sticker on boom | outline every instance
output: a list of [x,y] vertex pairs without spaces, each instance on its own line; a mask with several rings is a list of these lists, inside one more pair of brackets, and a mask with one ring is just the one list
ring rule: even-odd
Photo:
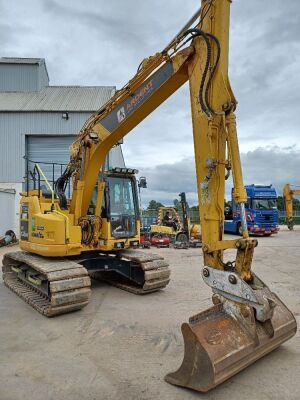
[[119,111],[118,109],[117,116],[118,122],[121,123],[126,117],[125,110],[123,106]]

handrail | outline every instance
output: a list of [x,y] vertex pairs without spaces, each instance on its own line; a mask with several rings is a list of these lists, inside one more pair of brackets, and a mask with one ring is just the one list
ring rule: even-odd
[[62,166],[66,166],[69,164],[67,163],[54,162],[40,161],[35,161],[30,159],[26,156],[22,157],[27,161],[34,164],[38,163],[40,164],[55,165]]
[[57,210],[53,210],[53,212],[61,216],[65,219],[66,224],[65,225],[65,233],[66,243],[68,243],[70,238],[69,222],[69,218],[64,214],[61,212]]
[[51,200],[52,198],[51,211],[55,210],[54,209],[54,191],[45,175],[44,174],[40,166],[36,162],[36,166],[39,172],[42,176],[44,178],[45,182],[46,183],[48,187],[51,192]]

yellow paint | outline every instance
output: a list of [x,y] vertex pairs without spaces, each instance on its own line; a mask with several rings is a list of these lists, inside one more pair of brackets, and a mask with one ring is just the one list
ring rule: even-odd
[[[163,217],[167,211],[172,214],[173,220],[177,218],[178,224],[176,225],[182,226],[182,222],[179,214],[177,210],[173,207],[159,207],[157,213],[157,224],[150,225],[150,234],[166,234],[173,237],[185,232],[180,228],[174,231],[173,227],[163,225]],[[188,217],[188,223],[189,237],[200,240],[201,238],[201,229],[200,225],[196,224],[190,224],[190,221]]]
[[294,220],[293,199],[295,195],[300,197],[300,189],[292,189],[290,185],[289,184],[285,184],[283,190],[283,194],[284,204],[286,212],[287,225],[290,230],[293,230]]
[[[209,72],[204,82],[204,93],[208,92],[208,104],[214,112],[204,109],[199,99],[199,92],[207,60],[207,48],[203,36],[197,36],[182,49],[176,51],[180,40],[174,42],[169,48],[169,52],[157,53],[143,62],[137,73],[104,107],[93,114],[85,124],[70,149],[70,167],[73,171],[74,185],[70,207],[67,211],[61,210],[57,200],[53,199],[55,212],[51,212],[51,201],[42,197],[38,199],[36,191],[30,193],[28,198],[24,192],[21,202],[30,203],[29,227],[29,241],[21,241],[20,245],[22,249],[49,256],[76,254],[86,251],[95,250],[108,251],[114,249],[115,244],[124,240],[112,238],[110,232],[110,222],[105,218],[101,218],[101,228],[97,228],[93,244],[88,246],[81,244],[81,228],[79,224],[86,216],[94,188],[98,184],[98,195],[96,203],[96,215],[100,217],[105,184],[97,181],[108,152],[116,144],[171,95],[185,83],[189,81],[198,194],[205,265],[209,265],[223,270],[223,252],[230,248],[237,248],[237,266],[240,273],[246,280],[251,279],[250,269],[254,244],[246,232],[243,239],[226,241],[223,236],[225,180],[225,167],[231,165],[234,184],[234,198],[239,204],[246,201],[239,151],[234,111],[237,103],[230,85],[228,74],[228,62],[230,7],[231,0],[213,0],[211,8],[207,0],[202,0],[202,13],[208,11],[206,17],[198,28],[210,35],[214,35],[220,44],[221,50],[218,66],[207,90],[210,72],[217,59],[218,49],[214,40],[209,39],[211,46],[211,57],[209,61]],[[110,133],[101,122],[108,116],[113,116],[124,101],[134,98],[133,94],[146,92],[152,89],[152,74],[164,66],[167,62],[172,64],[173,73],[162,85]],[[43,232],[32,232],[30,224],[33,217],[38,225],[43,226]],[[125,243],[125,248],[130,246],[130,240],[139,240],[139,233]],[[65,228],[67,219],[69,230],[68,236]],[[199,230],[194,226],[194,231]],[[37,237],[40,233],[43,237]],[[247,253],[247,257],[241,257]]]

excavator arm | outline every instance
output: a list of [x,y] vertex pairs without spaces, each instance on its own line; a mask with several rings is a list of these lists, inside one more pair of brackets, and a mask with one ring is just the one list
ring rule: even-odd
[[286,215],[287,225],[289,230],[293,230],[294,224],[293,198],[296,195],[300,196],[300,189],[292,189],[290,184],[285,184],[283,189],[283,193],[284,205],[286,211]]
[[[251,280],[251,262],[254,248],[257,244],[256,240],[249,239],[247,229],[244,206],[247,197],[243,183],[234,112],[237,103],[231,88],[228,75],[230,1],[226,0],[204,0],[199,15],[200,21],[193,27],[187,27],[179,33],[167,48],[142,62],[137,73],[105,106],[92,116],[82,129],[76,140],[71,147],[71,159],[66,176],[75,176],[74,186],[70,209],[70,213],[75,215],[75,221],[86,215],[97,178],[109,150],[115,145],[147,116],[186,82],[189,81],[191,102],[197,183],[202,229],[202,234],[205,264],[224,270],[223,251],[228,248],[239,248],[235,267],[242,279]],[[243,240],[224,241],[223,236],[225,180],[225,173],[227,169],[232,169],[234,185],[234,198],[241,208],[243,235]],[[195,17],[190,21],[195,22]]]
[[84,129],[71,148],[72,158],[69,167],[73,174],[75,173],[75,181],[70,212],[74,212],[76,220],[86,214],[92,193],[99,171],[104,164],[105,158],[110,149],[115,145],[140,122],[181,86],[188,80],[187,67],[187,61],[194,53],[193,47],[189,47],[184,50],[175,54],[172,58],[167,54],[158,54],[145,61],[136,76],[120,91],[116,94],[99,114],[93,117],[91,121]]
[[[230,11],[231,0],[203,0],[197,23],[195,17],[176,37],[165,50],[143,61],[136,74],[101,110],[91,117],[72,146],[68,175],[75,175],[74,188],[70,211],[75,214],[75,221],[86,214],[97,177],[109,150],[115,145],[141,121],[185,83],[189,81],[198,194],[204,259],[203,280],[212,288],[214,307],[190,318],[189,323],[183,324],[182,328],[185,344],[184,360],[178,371],[167,375],[166,380],[172,384],[189,387],[201,391],[206,391],[214,387],[275,348],[295,334],[296,326],[294,317],[284,305],[251,270],[254,249],[258,240],[249,238],[244,207],[247,197],[243,182],[237,135],[235,112],[237,103],[229,82],[228,68]],[[234,187],[233,195],[241,210],[243,238],[235,240],[224,240],[224,216],[225,177],[231,169],[233,177]],[[226,258],[224,252],[229,249],[236,249],[236,257]]]
[[[244,207],[247,198],[243,182],[236,127],[235,110],[237,103],[229,82],[228,67],[230,11],[231,0],[202,0],[201,9],[163,51],[143,61],[134,77],[102,108],[89,119],[71,147],[71,159],[66,171],[57,183],[57,193],[61,201],[61,209],[68,208],[64,214],[56,209],[47,210],[45,215],[52,224],[55,234],[67,219],[78,237],[80,220],[86,218],[93,191],[108,152],[115,145],[147,116],[185,83],[189,81],[198,194],[204,258],[203,280],[213,291],[213,307],[190,318],[189,322],[182,325],[185,347],[184,360],[179,370],[166,376],[167,382],[205,392],[214,387],[277,347],[296,333],[296,323],[292,314],[286,307],[251,270],[252,259],[257,240],[249,238]],[[234,200],[240,207],[242,219],[243,237],[235,240],[224,240],[224,211],[225,177],[232,170],[234,186]],[[73,192],[70,207],[63,200],[63,189],[67,180],[73,178]],[[45,246],[41,243],[40,247],[34,244],[34,250],[38,252],[40,248],[50,253],[51,244]],[[66,241],[59,248],[68,249],[74,245]],[[96,207],[99,213],[102,202],[98,199]],[[227,256],[228,249],[236,249]],[[99,192],[103,193],[104,188],[99,186]],[[55,213],[56,219],[50,218]],[[77,244],[76,250],[81,251]]]
[[[185,83],[189,81],[198,194],[204,258],[203,280],[212,288],[214,307],[190,318],[189,323],[183,324],[182,328],[185,344],[185,353],[183,363],[177,371],[166,376],[167,382],[201,391],[209,390],[266,354],[294,335],[296,331],[295,319],[287,308],[251,270],[254,249],[258,240],[249,238],[245,214],[246,192],[244,188],[237,136],[235,112],[237,103],[229,82],[228,68],[230,11],[231,0],[203,0],[197,23],[195,17],[176,37],[165,50],[143,61],[136,75],[98,112],[85,125],[72,147],[72,155],[68,174],[75,176],[74,189],[70,212],[75,214],[75,221],[86,214],[96,180],[107,153],[115,145],[141,121]],[[224,218],[225,177],[231,169],[234,185],[233,195],[241,210],[243,238],[235,240],[225,240],[223,232]],[[228,259],[224,254],[227,249],[236,249],[236,255]]]

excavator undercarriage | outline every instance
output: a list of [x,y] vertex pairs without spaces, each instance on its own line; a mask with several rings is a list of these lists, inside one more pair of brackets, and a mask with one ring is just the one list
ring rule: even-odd
[[51,317],[81,309],[88,304],[91,293],[91,278],[107,282],[124,290],[140,295],[154,292],[164,288],[170,282],[170,271],[167,264],[161,256],[141,250],[127,251],[117,254],[103,254],[95,253],[89,254],[85,257],[59,258],[47,258],[25,252],[14,252],[5,254],[3,261],[3,278],[5,285],[39,312],[47,317]]

